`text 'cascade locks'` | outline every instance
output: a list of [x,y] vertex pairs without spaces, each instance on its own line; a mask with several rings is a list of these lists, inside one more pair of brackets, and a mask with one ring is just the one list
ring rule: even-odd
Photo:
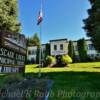
[[8,49],[0,48],[0,56],[2,56],[14,59],[19,60],[25,61],[23,60],[25,60],[25,56],[23,56],[12,51],[6,50]]

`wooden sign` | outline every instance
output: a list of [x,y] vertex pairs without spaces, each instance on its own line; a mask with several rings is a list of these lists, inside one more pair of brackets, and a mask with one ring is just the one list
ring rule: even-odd
[[20,72],[24,71],[25,64],[26,48],[26,40],[24,35],[18,34],[14,34],[6,32],[4,33],[0,33],[0,72],[3,73],[16,72]]

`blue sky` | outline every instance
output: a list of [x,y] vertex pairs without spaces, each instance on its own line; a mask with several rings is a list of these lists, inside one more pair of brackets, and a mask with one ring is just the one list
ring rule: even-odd
[[[86,35],[86,33],[82,28],[84,25],[82,21],[84,19],[88,16],[86,10],[91,7],[90,6],[88,0],[44,0],[43,7],[44,15],[42,25],[42,43],[46,43],[50,40],[54,39],[67,38],[69,40],[76,40],[83,37],[87,38]],[[37,26],[37,19],[38,13],[40,9],[40,1],[42,0],[19,0],[19,21],[21,22],[22,26],[22,32],[20,32],[24,34],[28,37],[29,35],[30,37],[34,35],[34,34],[36,31],[39,35],[40,28],[39,30],[39,26]]]

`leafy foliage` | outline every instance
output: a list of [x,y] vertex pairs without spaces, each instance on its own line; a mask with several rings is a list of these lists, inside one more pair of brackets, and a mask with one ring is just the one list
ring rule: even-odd
[[75,61],[75,55],[73,43],[72,41],[69,41],[68,48],[68,54],[73,60],[74,63]]
[[80,39],[79,41],[78,39],[78,45],[77,43],[78,46],[78,50],[81,63],[82,62],[86,62],[88,58],[87,51],[87,47],[85,39]]
[[27,46],[32,46],[33,45],[33,41],[32,37],[28,37],[27,40]]
[[20,32],[20,26],[21,26],[18,20],[18,8],[17,3],[18,5],[18,0],[0,0],[0,31],[5,31],[16,32],[14,33]]
[[56,58],[52,56],[47,56],[46,61],[46,65],[49,65],[57,63],[56,62]]
[[35,33],[33,37],[28,37],[27,41],[27,45],[30,46],[38,46],[36,47],[40,48],[41,44],[38,34],[39,33]]
[[72,63],[72,58],[68,55],[63,55],[61,59],[61,60],[64,65],[68,65],[68,64]]
[[33,45],[38,47],[38,49],[41,45],[40,40],[38,34],[39,33],[35,33],[33,37]]
[[45,54],[45,58],[50,55],[50,44],[47,43],[46,46]]
[[93,43],[95,48],[100,52],[100,0],[89,0],[91,4],[91,7],[88,11],[88,15],[89,15],[87,19],[84,20],[84,25],[85,23],[84,29],[86,30],[87,34],[87,36],[91,37],[91,39]]

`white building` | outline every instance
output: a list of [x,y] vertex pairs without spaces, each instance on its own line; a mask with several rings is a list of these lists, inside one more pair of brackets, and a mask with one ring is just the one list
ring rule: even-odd
[[[37,51],[37,46],[28,46],[27,49],[27,60],[31,63],[36,63]],[[44,60],[45,54],[46,45],[44,44],[42,44],[41,53],[42,51],[42,57]]]
[[50,46],[51,50],[50,48],[50,54],[54,56],[67,54],[68,52],[68,43],[67,39],[58,39],[56,40],[50,40]]
[[[100,56],[100,53],[97,52],[94,47],[92,41],[91,43],[90,39],[88,39],[86,40],[87,48],[87,54],[91,57],[93,57]],[[76,57],[77,56],[79,55],[78,50],[77,41],[73,41],[74,49]]]
[[36,59],[37,51],[37,46],[31,46],[27,47],[27,60],[32,63],[36,63]]
[[[50,55],[55,56],[63,55],[68,54],[68,47],[69,41],[66,39],[56,39],[54,40],[50,40],[49,45],[50,43]],[[87,54],[91,57],[93,57],[100,56],[100,52],[99,54],[94,48],[92,42],[88,39],[86,40],[87,48]],[[35,46],[31,46],[33,47],[28,47],[28,51],[27,49],[28,53],[28,57],[27,55],[28,60],[30,60],[30,61],[34,59],[34,62],[36,62],[36,55],[37,47]],[[80,56],[79,55],[78,50],[77,41],[73,41],[73,44],[76,57]],[[43,44],[42,47],[43,58],[45,58],[45,54],[46,46],[47,45]]]

